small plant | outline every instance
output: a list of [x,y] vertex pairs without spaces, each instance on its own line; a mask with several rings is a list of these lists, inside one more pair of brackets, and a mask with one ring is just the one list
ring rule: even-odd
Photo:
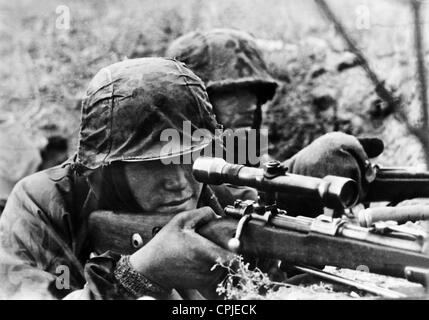
[[229,300],[232,299],[236,300],[245,299],[263,299],[264,297],[273,293],[280,287],[290,287],[290,285],[283,283],[272,281],[270,280],[269,276],[258,268],[250,269],[249,263],[245,263],[243,257],[237,254],[235,258],[225,263],[218,259],[216,264],[212,268],[212,270],[219,266],[227,270],[227,274],[223,281],[219,283],[216,291],[219,295],[223,295],[225,299]]
[[251,268],[249,263],[245,263],[243,256],[237,255],[233,259],[227,262],[222,262],[219,258],[211,270],[213,270],[218,267],[226,269],[226,277],[218,285],[216,292],[226,300],[288,300],[329,299],[349,299],[367,297],[363,292],[356,293],[355,291],[337,288],[335,290],[335,285],[321,281],[313,281],[309,283],[303,283],[295,285],[280,282],[272,281],[268,275],[258,268]]

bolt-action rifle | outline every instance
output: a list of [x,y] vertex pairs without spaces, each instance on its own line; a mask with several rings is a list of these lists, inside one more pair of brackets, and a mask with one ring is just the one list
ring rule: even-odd
[[[322,179],[288,173],[274,162],[263,168],[253,168],[240,165],[230,164],[219,158],[199,157],[193,165],[193,174],[197,180],[208,185],[214,185],[228,183],[236,185],[253,187],[265,193],[264,203],[237,200],[233,205],[229,205],[220,212],[216,210],[222,217],[207,224],[197,230],[200,234],[217,244],[234,252],[278,260],[298,266],[323,266],[328,265],[352,269],[365,265],[371,272],[405,278],[425,285],[429,274],[429,256],[426,252],[426,233],[410,228],[379,222],[367,227],[356,226],[343,217],[343,213],[358,201],[358,188],[353,180],[341,177],[329,176]],[[167,215],[133,214],[104,211],[97,211],[91,214],[89,223],[93,246],[98,251],[113,250],[126,254],[136,251],[151,239],[157,231],[172,218]],[[296,193],[305,195],[323,203],[325,207],[324,213],[315,218],[300,216],[292,217],[275,205],[276,196],[292,197]]]

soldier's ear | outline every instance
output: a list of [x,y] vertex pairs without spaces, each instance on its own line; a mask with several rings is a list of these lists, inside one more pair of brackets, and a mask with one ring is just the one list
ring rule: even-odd
[[381,154],[383,152],[384,148],[384,144],[382,140],[377,138],[358,138],[359,141],[369,158],[374,158]]

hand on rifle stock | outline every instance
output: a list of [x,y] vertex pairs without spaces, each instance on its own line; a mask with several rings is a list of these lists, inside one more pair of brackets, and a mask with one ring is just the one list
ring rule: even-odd
[[217,217],[211,208],[205,207],[193,210],[184,212],[177,215],[166,225],[159,231],[153,239],[131,256],[130,261],[133,266],[137,271],[141,272],[144,276],[167,289],[177,288],[184,289],[204,289],[215,286],[221,280],[224,275],[225,270],[221,268],[217,268],[211,270],[219,257],[223,262],[232,259],[233,255],[197,233],[196,229],[213,220]]

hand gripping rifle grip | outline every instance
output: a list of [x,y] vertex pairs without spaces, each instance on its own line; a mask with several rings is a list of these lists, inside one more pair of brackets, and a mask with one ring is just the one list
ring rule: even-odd
[[322,201],[323,205],[329,208],[347,208],[353,206],[357,201],[359,196],[357,185],[354,180],[342,177],[332,176],[327,176],[322,179],[313,177],[293,174],[284,174],[273,177],[268,177],[265,173],[264,169],[231,164],[220,158],[213,158],[200,156],[194,163],[193,168],[193,173],[196,180],[203,183],[217,185],[227,183],[235,185],[252,187],[261,191],[270,192],[276,192],[291,196],[295,195],[304,196],[310,199],[317,199]]

